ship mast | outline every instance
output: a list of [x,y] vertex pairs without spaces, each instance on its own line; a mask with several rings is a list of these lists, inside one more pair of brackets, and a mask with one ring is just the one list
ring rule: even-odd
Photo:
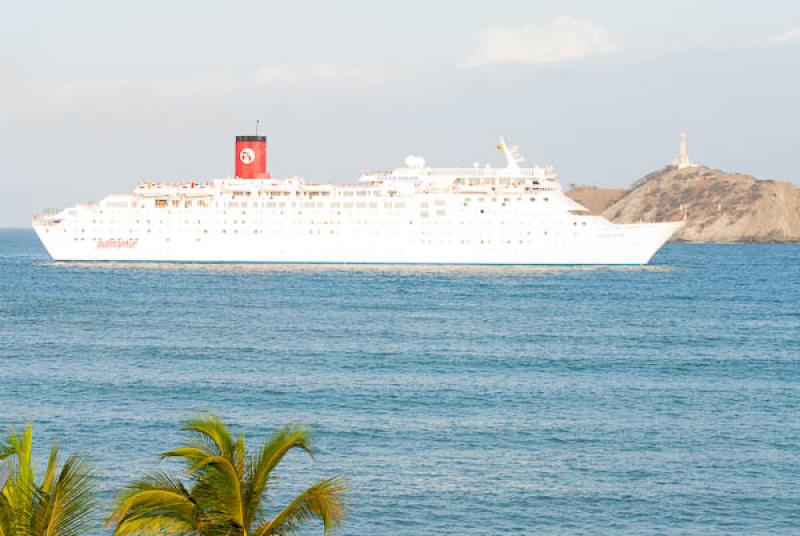
[[502,136],[500,138],[500,144],[498,145],[498,149],[502,150],[506,158],[507,162],[506,171],[513,176],[519,176],[521,173],[521,169],[519,165],[523,160],[519,153],[517,146],[510,146],[505,142]]

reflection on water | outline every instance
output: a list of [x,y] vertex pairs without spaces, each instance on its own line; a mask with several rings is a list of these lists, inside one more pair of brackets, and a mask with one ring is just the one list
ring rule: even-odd
[[243,273],[326,272],[362,272],[427,274],[486,274],[493,275],[516,274],[533,274],[567,272],[613,271],[645,271],[660,272],[674,270],[672,266],[661,265],[629,266],[527,265],[457,265],[423,264],[339,264],[305,263],[291,264],[269,263],[213,263],[139,262],[102,261],[80,262],[73,261],[67,262],[55,261],[46,264],[53,267],[89,269],[150,270],[174,270]]

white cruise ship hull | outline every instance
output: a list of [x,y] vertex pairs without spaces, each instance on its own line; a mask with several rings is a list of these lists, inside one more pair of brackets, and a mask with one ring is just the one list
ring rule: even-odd
[[268,229],[249,229],[241,233],[208,235],[193,232],[128,236],[121,238],[108,236],[90,237],[43,224],[34,224],[34,229],[52,259],[58,261],[193,262],[202,263],[301,263],[412,264],[524,265],[646,265],[658,250],[683,223],[677,222],[630,224],[604,224],[548,236],[531,237],[527,233],[509,234],[481,240],[476,236],[456,233],[419,235],[409,231],[406,236],[390,233],[384,234],[355,226],[330,228],[299,227],[292,231],[272,232]]

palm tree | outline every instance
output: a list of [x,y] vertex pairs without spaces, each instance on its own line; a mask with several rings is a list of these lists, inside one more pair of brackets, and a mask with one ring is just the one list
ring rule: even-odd
[[32,456],[32,427],[28,426],[21,434],[12,428],[0,446],[0,462],[7,467],[5,483],[0,485],[0,536],[82,536],[93,524],[92,510],[95,506],[95,487],[91,466],[80,454],[71,455],[59,469],[58,464],[58,449],[56,443],[52,444],[47,465],[41,481],[36,485]]
[[317,482],[295,497],[288,505],[271,517],[266,513],[266,494],[270,490],[272,472],[291,449],[300,449],[313,456],[309,430],[291,425],[279,429],[260,449],[247,451],[243,433],[235,441],[225,424],[217,417],[210,415],[190,419],[180,430],[190,433],[191,438],[187,445],[163,454],[162,458],[177,458],[186,464],[189,486],[163,471],[151,473],[127,486],[118,499],[106,526],[114,525],[114,534],[120,536],[137,535],[208,536],[259,536],[282,535],[293,531],[311,519],[321,520],[327,535],[343,520],[345,512],[344,495],[347,487],[342,477],[334,477]]

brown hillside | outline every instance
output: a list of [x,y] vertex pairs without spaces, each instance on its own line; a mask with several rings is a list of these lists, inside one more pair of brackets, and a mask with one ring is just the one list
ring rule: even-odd
[[729,173],[700,166],[680,170],[672,165],[643,178],[628,192],[605,209],[603,215],[614,222],[629,223],[644,221],[663,221],[680,219],[686,210],[688,222],[672,239],[699,242],[775,242],[800,241],[800,190],[791,183],[768,180],[759,180],[749,175]]
[[592,214],[601,215],[605,209],[620,198],[626,193],[626,189],[605,189],[592,186],[576,186],[567,191],[566,195],[586,207]]

